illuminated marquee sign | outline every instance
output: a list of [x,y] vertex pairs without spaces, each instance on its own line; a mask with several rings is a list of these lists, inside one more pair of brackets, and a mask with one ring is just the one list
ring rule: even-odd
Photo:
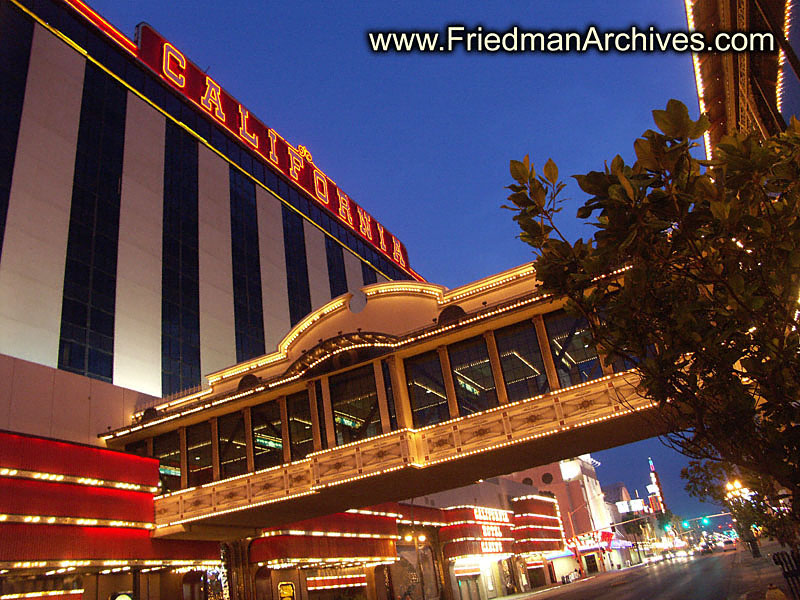
[[459,506],[446,509],[449,524],[439,530],[439,539],[443,546],[443,551],[445,558],[452,559],[485,554],[511,554],[514,542],[510,512],[492,508],[472,506]]
[[612,548],[613,534],[611,531],[595,531],[584,533],[566,540],[566,546],[574,552],[577,550],[587,550],[596,548],[604,550]]
[[501,553],[504,551],[502,541],[482,541],[480,545],[482,553]]
[[502,510],[483,507],[474,507],[473,514],[476,521],[487,521],[503,523],[509,523],[509,513]]
[[314,165],[310,152],[302,145],[295,147],[252,115],[247,109],[230,95],[212,78],[187,59],[185,55],[146,24],[138,27],[139,58],[172,87],[199,107],[273,167],[306,192],[317,205],[327,210],[340,222],[404,270],[409,271],[407,251],[400,241],[343,192],[327,175]]

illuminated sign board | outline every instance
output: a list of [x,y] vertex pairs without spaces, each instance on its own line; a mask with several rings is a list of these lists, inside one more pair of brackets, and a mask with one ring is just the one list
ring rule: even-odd
[[631,511],[636,512],[645,511],[645,504],[644,499],[630,499],[630,507]]
[[186,58],[183,53],[146,24],[141,24],[137,30],[139,58],[175,90],[179,92],[232,134],[273,168],[306,192],[315,203],[329,212],[342,224],[404,270],[409,271],[407,251],[401,242],[347,195],[322,171],[314,165],[310,152],[302,145],[294,146],[251,114],[248,109],[231,96],[211,77]]
[[480,545],[482,553],[503,553],[503,545],[501,541],[481,541]]
[[645,503],[644,499],[635,498],[628,501],[621,501],[616,503],[616,507],[620,513],[637,512],[645,511]]
[[509,513],[503,510],[481,507],[474,507],[473,514],[476,521],[486,521],[504,523],[509,523]]
[[295,600],[295,587],[293,583],[289,582],[278,582],[278,592],[279,600]]
[[499,526],[493,525],[482,525],[481,528],[483,537],[496,537],[498,538],[503,537],[503,533]]

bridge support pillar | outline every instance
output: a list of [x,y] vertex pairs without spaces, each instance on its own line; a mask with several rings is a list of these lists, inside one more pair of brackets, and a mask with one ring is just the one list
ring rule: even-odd
[[255,600],[254,577],[254,572],[249,563],[249,548],[250,540],[244,539],[222,544],[222,555],[228,574],[229,600]]

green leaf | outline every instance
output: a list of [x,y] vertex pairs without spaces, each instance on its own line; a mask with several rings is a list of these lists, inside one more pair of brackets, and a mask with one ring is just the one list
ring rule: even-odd
[[533,202],[529,199],[527,192],[520,191],[512,194],[508,196],[508,200],[514,203],[517,207],[521,208],[525,208],[533,206]]
[[511,175],[515,180],[521,184],[527,183],[529,171],[522,162],[514,160],[510,160],[510,171]]
[[731,209],[731,203],[724,200],[711,200],[710,205],[710,209],[713,216],[717,219],[723,222],[727,221],[729,217]]
[[558,170],[557,166],[553,160],[550,157],[544,166],[544,174],[546,178],[550,183],[555,184],[558,180]]
[[652,151],[651,145],[649,141],[643,138],[635,140],[634,147],[638,162],[644,167],[649,170],[658,170],[659,166],[658,162]]
[[704,112],[697,121],[693,121],[690,125],[688,131],[688,137],[691,139],[697,139],[703,136],[703,135],[710,127],[710,122],[706,114]]
[[610,169],[611,173],[616,175],[619,174],[624,166],[624,162],[620,155],[616,155],[612,161]]
[[618,174],[618,178],[628,197],[632,202],[635,199],[633,187],[629,181],[621,171]]
[[666,110],[656,110],[652,111],[653,117],[656,125],[663,133],[669,137],[678,139],[687,138],[691,127],[693,123],[689,115],[687,107],[681,102],[672,98],[668,103]]
[[604,173],[593,171],[585,175],[573,175],[573,177],[577,182],[583,192],[596,196],[600,196],[605,194],[609,185],[608,179]]

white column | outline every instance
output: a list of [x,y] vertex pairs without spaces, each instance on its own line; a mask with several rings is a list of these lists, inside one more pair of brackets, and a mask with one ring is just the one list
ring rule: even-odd
[[290,318],[286,269],[281,202],[274,196],[257,185],[256,192],[261,276],[265,336],[265,346],[267,354],[275,351],[278,344],[288,332],[290,328]]
[[229,164],[220,157],[203,145],[198,145],[198,152],[199,289],[201,374],[205,375],[232,365],[236,363],[235,326],[233,291],[231,244]]
[[345,248],[343,252],[348,291],[352,293],[360,290],[363,286],[363,276],[361,262],[359,258]]
[[129,91],[127,100],[126,131],[122,178],[115,313],[114,356],[114,384],[161,397],[162,386],[161,343],[162,319],[162,254],[165,118]]
[[0,352],[52,367],[57,367],[66,253],[77,140],[82,96],[85,59],[37,24],[34,29],[30,59],[0,265]]
[[303,219],[310,294],[312,311],[321,307],[331,300],[326,250],[324,235],[321,231],[307,220]]

